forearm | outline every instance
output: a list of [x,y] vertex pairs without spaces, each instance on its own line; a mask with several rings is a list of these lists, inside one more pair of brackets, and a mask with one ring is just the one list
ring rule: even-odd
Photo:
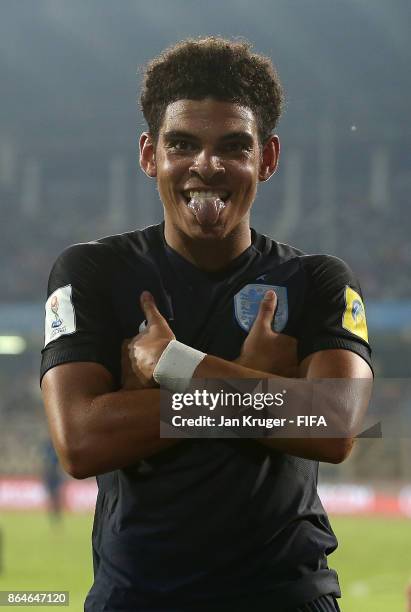
[[178,439],[160,438],[160,389],[143,389],[145,390],[120,391],[97,396],[89,404],[78,418],[77,427],[77,441],[72,441],[68,470],[74,477],[83,478],[126,467],[178,443]]
[[[82,414],[77,429],[82,433],[79,444],[74,444],[73,463],[76,467],[75,472],[78,477],[85,477],[122,468],[177,444],[179,439],[160,438],[160,390],[156,388],[130,391],[121,391],[100,395],[92,400]],[[213,356],[208,356],[198,365],[194,377],[235,378],[270,378],[274,375],[249,369]]]
[[264,438],[255,440],[271,449],[276,450],[291,455],[307,459],[336,464],[340,463],[345,460],[351,451],[355,440],[351,438]]
[[252,369],[239,364],[235,362],[231,362],[212,355],[207,355],[199,364],[194,372],[193,377],[196,378],[225,380],[230,379],[265,379],[276,378],[280,379],[282,377],[266,372]]
[[[340,463],[346,458],[351,450],[353,443],[352,438],[267,438],[257,439],[255,441],[271,449],[276,450],[299,457],[320,461],[334,463]],[[230,362],[208,354],[197,367],[194,373],[193,378],[222,380],[227,379],[271,379],[284,380],[284,386],[291,380],[298,380],[283,377],[245,367],[234,362]]]

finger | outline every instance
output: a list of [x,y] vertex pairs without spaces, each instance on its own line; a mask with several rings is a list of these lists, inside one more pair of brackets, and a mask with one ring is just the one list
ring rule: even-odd
[[153,297],[151,293],[147,291],[143,291],[140,298],[141,307],[145,315],[148,326],[156,322],[160,322],[163,318],[156,305]]
[[260,325],[266,328],[271,330],[271,326],[277,305],[277,296],[273,290],[268,290],[265,294],[263,299],[261,300],[257,316],[255,320],[254,325]]

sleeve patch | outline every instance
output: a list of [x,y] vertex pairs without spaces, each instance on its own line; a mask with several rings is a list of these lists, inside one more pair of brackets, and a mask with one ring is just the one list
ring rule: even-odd
[[60,336],[73,334],[76,330],[76,320],[74,306],[72,302],[72,285],[57,288],[49,297],[46,303],[45,310],[45,346]]
[[345,309],[342,320],[342,327],[351,333],[358,336],[367,342],[368,342],[368,334],[364,304],[360,296],[357,292],[347,285],[345,289]]

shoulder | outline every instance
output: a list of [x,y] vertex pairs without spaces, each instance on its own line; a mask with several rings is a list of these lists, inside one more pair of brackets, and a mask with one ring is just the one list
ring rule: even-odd
[[82,243],[78,243],[70,245],[63,250],[57,258],[53,266],[53,270],[59,269],[70,270],[74,270],[81,266],[91,266],[99,261],[103,261],[110,258],[111,252],[107,246],[98,241],[91,241],[93,242]]
[[343,288],[347,285],[353,286],[359,289],[359,283],[357,278],[349,265],[343,260],[335,256],[327,254],[316,254],[312,255],[305,255],[301,257],[301,266],[306,275],[308,284],[324,291],[335,288]]
[[64,249],[57,258],[52,268],[52,275],[61,273],[80,274],[105,274],[114,267],[119,266],[123,260],[129,262],[133,260],[145,259],[151,248],[148,237],[157,231],[159,226],[153,226],[142,230],[135,230],[130,232],[103,237],[89,242],[73,244]]
[[277,265],[288,263],[292,263],[294,271],[300,269],[306,278],[307,286],[318,285],[325,287],[331,284],[334,286],[341,286],[341,284],[350,284],[359,285],[358,281],[354,273],[348,264],[343,260],[336,256],[328,254],[309,254],[298,248],[292,245],[279,242],[264,234],[258,233],[253,230],[254,234],[254,247],[267,259]]
[[263,257],[274,260],[278,263],[284,263],[291,260],[296,260],[297,264],[299,258],[306,255],[303,251],[291,245],[277,241],[265,234],[257,232],[252,228],[253,243],[254,247]]
[[303,254],[301,258],[301,262],[306,271],[312,273],[325,273],[329,272],[342,273],[352,272],[350,266],[342,259],[336,256],[328,254]]

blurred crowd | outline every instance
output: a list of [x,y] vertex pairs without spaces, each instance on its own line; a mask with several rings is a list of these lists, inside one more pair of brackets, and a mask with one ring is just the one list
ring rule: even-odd
[[41,400],[37,368],[38,356],[33,354],[10,358],[3,356],[0,361],[1,368],[0,375],[0,421],[1,425],[0,444],[0,476],[11,475],[31,475],[40,473],[43,467],[43,449],[45,441],[48,437],[48,432],[44,410]]
[[[64,153],[51,161],[45,156],[33,167],[32,161],[22,161],[22,171],[12,185],[0,185],[1,209],[0,242],[2,302],[25,302],[44,301],[49,270],[56,257],[68,245],[156,223],[162,219],[162,211],[155,185],[135,167],[134,153],[113,159],[107,154],[92,152],[67,165]],[[408,167],[399,160],[401,151],[390,150],[390,173],[382,188],[383,194],[375,201],[370,177],[363,176],[367,164],[345,163],[340,171],[339,159],[344,152],[336,150],[335,177],[328,187],[329,199],[321,193],[320,170],[312,166],[305,150],[301,158],[303,169],[299,178],[283,169],[288,151],[283,154],[283,165],[276,176],[260,190],[252,214],[252,225],[259,231],[311,253],[329,252],[346,260],[360,280],[366,298],[378,300],[411,298],[411,250],[409,243],[411,212],[409,201],[411,174]],[[364,149],[364,156],[373,152]]]

